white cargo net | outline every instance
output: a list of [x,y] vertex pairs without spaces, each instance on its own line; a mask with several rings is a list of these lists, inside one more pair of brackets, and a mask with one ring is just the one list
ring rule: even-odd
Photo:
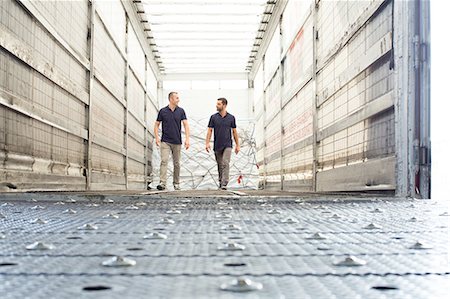
[[[208,119],[189,119],[190,132],[191,134],[189,151],[184,149],[184,133],[181,161],[180,188],[184,189],[194,189],[211,190],[219,188],[217,165],[213,150],[207,153],[205,149],[205,142]],[[255,128],[255,124],[252,122],[237,120],[237,128],[241,145],[241,151],[236,155],[233,148],[230,164],[230,175],[228,188],[237,189],[257,189],[258,185],[258,167],[256,163],[256,154],[254,134]],[[152,182],[151,186],[155,188],[159,182],[160,156],[160,148],[154,145],[152,161],[153,168],[152,175]],[[172,190],[173,174],[172,156],[170,154],[167,175],[167,188]],[[211,141],[211,148],[214,146]],[[233,140],[233,146],[235,145]]]

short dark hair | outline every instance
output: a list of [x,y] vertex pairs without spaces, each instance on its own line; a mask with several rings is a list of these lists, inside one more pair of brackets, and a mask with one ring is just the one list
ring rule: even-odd
[[227,105],[228,102],[227,102],[226,98],[220,98],[216,101],[221,101],[223,105]]
[[168,96],[169,101],[172,96],[173,95],[178,93],[174,91],[173,91],[169,93]]

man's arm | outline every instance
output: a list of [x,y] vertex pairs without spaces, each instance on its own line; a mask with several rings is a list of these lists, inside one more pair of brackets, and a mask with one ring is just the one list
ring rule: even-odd
[[238,129],[234,128],[232,130],[233,135],[236,145],[235,149],[235,153],[238,154],[240,150],[239,136],[238,135],[237,130]]
[[187,119],[183,120],[183,122],[182,120],[185,131],[185,146],[186,150],[189,149],[190,145],[190,132],[189,125]]
[[213,128],[209,127],[208,128],[206,138],[206,151],[209,152],[210,150],[210,142],[212,134]]
[[160,121],[155,121],[154,130],[155,141],[157,146],[160,146],[159,131],[158,133],[159,129]]

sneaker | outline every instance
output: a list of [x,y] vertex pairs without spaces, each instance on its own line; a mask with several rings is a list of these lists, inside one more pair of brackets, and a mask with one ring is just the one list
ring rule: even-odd
[[181,190],[181,188],[180,188],[179,184],[174,184],[174,190]]
[[165,185],[161,184],[160,183],[157,187],[158,190],[165,190]]
[[152,190],[151,184],[148,184],[147,186],[147,190]]

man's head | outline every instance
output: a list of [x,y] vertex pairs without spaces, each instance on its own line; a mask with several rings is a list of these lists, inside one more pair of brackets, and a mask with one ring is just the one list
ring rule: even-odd
[[169,103],[175,106],[178,106],[179,101],[179,97],[177,92],[170,92],[168,95],[168,97]]
[[227,105],[227,100],[224,98],[220,98],[217,100],[216,107],[217,111],[220,112],[226,109]]

